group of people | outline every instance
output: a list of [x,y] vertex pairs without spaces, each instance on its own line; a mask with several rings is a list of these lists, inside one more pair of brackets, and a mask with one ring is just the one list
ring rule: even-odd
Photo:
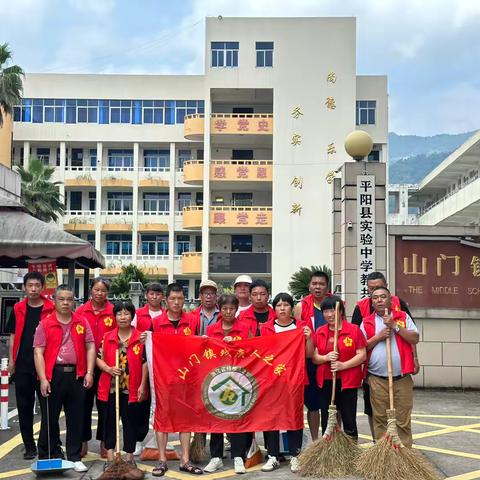
[[[25,459],[63,457],[60,438],[59,417],[63,407],[66,420],[66,455],[79,473],[88,469],[81,460],[88,453],[88,443],[92,437],[92,410],[95,401],[98,414],[96,437],[101,443],[101,456],[111,462],[115,446],[115,390],[118,377],[124,449],[127,461],[133,463],[149,430],[150,394],[145,346],[147,331],[158,332],[168,335],[204,335],[228,342],[258,336],[279,334],[294,329],[302,329],[304,334],[307,377],[304,398],[311,437],[314,441],[326,429],[334,372],[336,376],[336,403],[345,433],[357,441],[358,433],[356,418],[358,389],[363,385],[365,412],[368,416],[374,441],[386,432],[388,401],[388,377],[385,339],[390,337],[397,422],[400,437],[405,446],[412,446],[410,417],[413,404],[413,383],[411,375],[419,371],[415,345],[418,341],[418,332],[405,303],[390,293],[384,276],[379,271],[369,275],[367,285],[371,295],[357,303],[350,323],[347,319],[343,301],[329,292],[330,279],[325,272],[313,272],[309,284],[310,293],[296,305],[291,295],[281,292],[274,297],[271,306],[269,287],[263,280],[253,280],[247,275],[240,275],[235,281],[233,294],[218,295],[217,283],[207,279],[200,284],[200,307],[188,313],[184,311],[185,296],[181,285],[172,282],[165,290],[159,283],[148,283],[145,294],[146,306],[136,309],[129,300],[111,304],[108,299],[109,281],[99,277],[92,281],[90,300],[75,310],[73,289],[66,285],[57,286],[52,301],[42,294],[45,282],[43,274],[29,271],[24,278],[25,298],[16,304],[8,323],[10,338],[9,372],[14,375],[17,405]],[[255,434],[232,432],[210,434],[210,460],[203,470],[189,460],[191,432],[179,432],[181,449],[180,470],[192,474],[210,473],[222,468],[225,444],[230,448],[236,474],[245,473],[245,459]],[[278,431],[264,432],[267,456],[261,471],[270,472],[280,467],[280,436]],[[299,471],[298,456],[302,448],[303,430],[287,431],[291,472]],[[158,462],[152,472],[153,476],[163,476],[167,470],[167,433],[155,432],[159,454]],[[38,396],[42,415],[38,447],[33,438],[33,413],[35,392]],[[334,350],[334,338],[337,331],[338,345]]]

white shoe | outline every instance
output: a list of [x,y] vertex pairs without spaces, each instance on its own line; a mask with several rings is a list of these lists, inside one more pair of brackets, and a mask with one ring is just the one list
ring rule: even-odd
[[212,473],[218,470],[223,467],[223,460],[218,457],[213,457],[206,466],[203,470],[208,473]]
[[77,472],[84,472],[88,471],[88,467],[81,461],[78,461],[74,462],[74,471]]
[[143,451],[144,447],[142,443],[140,442],[136,442],[135,452],[134,450],[133,455],[136,456],[140,456]]
[[290,460],[290,469],[292,473],[296,473],[300,471],[300,467],[298,457],[296,456],[292,456]]
[[277,469],[280,468],[280,464],[276,457],[274,456],[270,456],[269,454],[267,462],[262,466],[261,471],[265,472],[269,472]]
[[235,457],[234,460],[234,472],[237,474],[244,474],[247,472],[246,471],[242,457]]

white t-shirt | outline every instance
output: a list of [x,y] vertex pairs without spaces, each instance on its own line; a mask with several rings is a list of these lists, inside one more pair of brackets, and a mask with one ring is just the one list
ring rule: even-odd
[[288,325],[285,326],[281,325],[279,325],[275,320],[274,324],[274,328],[276,333],[287,332],[285,331],[295,330],[297,327],[296,323],[297,322],[293,321]]
[[251,307],[251,304],[250,304],[246,306],[239,306],[237,311],[236,313],[236,317],[240,316],[239,315],[242,311],[246,310]]
[[[155,318],[163,313],[162,309],[161,309],[157,311],[153,311],[149,309],[149,313],[151,318]],[[136,314],[131,324],[135,329],[137,326],[137,317]]]

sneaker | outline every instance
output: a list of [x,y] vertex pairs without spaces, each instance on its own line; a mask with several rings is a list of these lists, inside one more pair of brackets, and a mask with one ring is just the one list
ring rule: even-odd
[[269,454],[267,462],[262,466],[261,471],[266,472],[270,472],[279,468],[280,468],[280,464],[276,457],[274,456],[270,456]]
[[223,460],[218,457],[213,457],[204,469],[204,471],[208,473],[212,473],[218,470],[223,467]]
[[234,460],[234,472],[237,474],[244,474],[247,472],[246,471],[242,457],[235,457]]
[[290,469],[292,473],[296,473],[300,471],[300,467],[298,457],[296,456],[292,456],[290,460]]
[[88,467],[81,461],[78,461],[74,462],[74,471],[77,472],[84,472],[88,471]]
[[36,458],[37,454],[37,449],[34,445],[34,447],[30,447],[26,448],[25,449],[23,456],[24,459],[27,460],[32,460]]
[[133,453],[134,456],[140,456],[143,451],[144,447],[142,443],[141,442],[137,442],[136,444],[135,451]]

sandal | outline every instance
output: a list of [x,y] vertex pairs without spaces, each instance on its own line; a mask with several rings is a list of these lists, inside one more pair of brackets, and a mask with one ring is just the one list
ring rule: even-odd
[[159,461],[152,471],[152,475],[156,477],[159,477],[164,476],[168,469],[167,463],[164,461]]
[[196,475],[200,475],[204,473],[202,469],[197,466],[196,466],[189,462],[179,466],[179,470],[185,472]]

